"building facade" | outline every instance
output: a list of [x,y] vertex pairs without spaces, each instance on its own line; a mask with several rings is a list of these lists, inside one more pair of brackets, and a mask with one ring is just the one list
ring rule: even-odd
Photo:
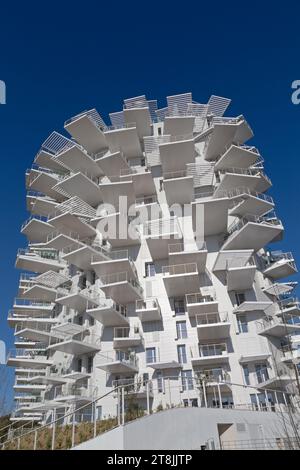
[[15,388],[16,410],[12,419],[46,421],[53,412],[62,413],[93,402],[94,398],[106,395],[97,405],[97,417],[102,418],[116,416],[121,405],[119,387],[126,387],[125,407],[134,400],[135,406],[149,413],[167,407],[187,406],[275,411],[296,402],[298,394],[296,371],[297,353],[292,340],[300,329],[298,300],[291,294],[296,284],[287,279],[297,271],[292,254],[279,251],[284,228],[274,212],[274,201],[267,193],[272,183],[264,171],[264,162],[257,148],[248,142],[254,135],[244,116],[224,117],[231,100],[212,95],[207,104],[195,103],[191,93],[167,97],[167,107],[158,110],[156,102],[143,96],[125,100],[122,111],[110,114],[111,125],[107,126],[95,109],[81,113],[64,124],[70,138],[54,132],[46,139],[26,175],[27,207],[32,216],[21,227],[29,245],[17,253],[16,267],[22,271],[17,296],[8,317],[9,324],[15,329],[15,349],[9,353],[8,365],[15,367],[16,377]]

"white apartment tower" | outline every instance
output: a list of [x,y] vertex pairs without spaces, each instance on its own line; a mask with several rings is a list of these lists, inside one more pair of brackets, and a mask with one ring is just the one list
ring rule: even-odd
[[93,402],[94,398],[106,395],[97,405],[96,413],[99,419],[115,416],[120,408],[119,386],[127,387],[123,406],[133,395],[136,406],[147,414],[163,408],[181,407],[216,408],[229,411],[247,409],[248,413],[273,412],[297,402],[297,353],[293,345],[299,330],[300,307],[292,292],[296,284],[287,279],[297,271],[292,254],[279,250],[284,228],[274,212],[274,200],[267,193],[272,183],[264,171],[263,159],[256,147],[248,142],[254,135],[244,116],[224,117],[231,100],[212,95],[206,105],[195,102],[190,93],[167,97],[167,106],[159,110],[155,101],[142,96],[124,100],[123,111],[110,113],[111,125],[107,125],[95,109],[83,112],[67,121],[64,127],[69,136],[53,132],[42,145],[26,175],[27,208],[31,215],[20,230],[28,239],[28,246],[17,253],[16,267],[22,271],[17,296],[8,317],[9,325],[15,329],[15,349],[9,353],[8,365],[15,367],[15,388],[16,410],[12,419],[45,422],[53,412],[62,414]]

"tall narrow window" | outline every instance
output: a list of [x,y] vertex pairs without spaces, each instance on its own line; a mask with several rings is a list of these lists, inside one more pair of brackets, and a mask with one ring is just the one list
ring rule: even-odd
[[193,385],[192,370],[185,370],[187,371],[182,371],[181,373],[182,387],[183,391],[189,390],[193,390]]
[[243,292],[236,292],[235,295],[236,303],[238,306],[242,304],[245,300],[245,293]]
[[256,372],[257,380],[258,383],[261,383],[269,379],[269,376],[267,368],[265,364],[255,364],[255,368]]
[[156,349],[155,347],[153,348],[146,348],[146,364],[150,364],[156,362]]
[[179,339],[183,339],[187,338],[187,330],[186,321],[178,321],[177,323],[176,321],[177,338]]
[[178,360],[180,364],[184,364],[187,363],[186,346],[184,345],[178,345],[177,348],[178,356]]
[[147,277],[151,277],[155,276],[156,272],[155,271],[155,267],[154,263],[150,262],[146,262],[148,263],[145,263],[145,276]]
[[176,315],[181,315],[185,313],[185,308],[184,299],[182,298],[175,298],[174,301],[174,310]]
[[244,377],[245,383],[246,385],[250,385],[250,376],[249,369],[247,364],[245,364],[242,366],[243,370]]
[[248,331],[248,324],[246,315],[242,314],[243,315],[238,314],[237,317],[238,329],[239,333],[247,333]]
[[88,373],[92,373],[93,367],[93,356],[89,356],[88,358],[87,371]]

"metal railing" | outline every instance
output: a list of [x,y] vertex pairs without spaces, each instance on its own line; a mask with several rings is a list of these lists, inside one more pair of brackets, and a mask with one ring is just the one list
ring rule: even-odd
[[234,234],[242,228],[249,223],[255,223],[263,225],[276,226],[281,226],[282,228],[282,222],[276,216],[274,212],[273,214],[269,214],[265,216],[258,216],[251,214],[247,214],[238,221],[230,225],[227,235],[224,237],[224,241],[226,241],[230,239]]
[[125,123],[125,122],[123,123],[118,124],[120,125],[114,125],[106,126],[106,130],[105,128],[104,132],[109,131],[119,130],[123,129],[132,128],[136,128],[136,122]]
[[[299,312],[300,310],[300,303],[298,299],[299,298],[289,297],[291,298],[284,299],[278,302],[278,304],[280,311],[277,313],[284,313],[285,315],[285,319],[287,314],[285,312],[286,310],[295,309]],[[299,313],[297,313],[297,316],[299,316]]]
[[195,316],[196,324],[197,326],[213,324],[228,322],[229,320],[228,316],[228,312],[212,312],[214,313],[210,313],[196,314]]
[[162,269],[163,276],[169,276],[185,274],[198,274],[198,270],[197,265],[196,263],[187,263],[185,264],[171,265],[163,266]]
[[[94,307],[94,309],[98,310],[99,309],[113,309],[125,317],[127,317],[127,307],[121,304],[119,304],[115,302],[111,299],[103,299],[99,298],[98,305]],[[93,310],[93,308],[92,309],[89,310]]]
[[21,231],[32,221],[36,220],[37,221],[44,222],[48,223],[48,218],[46,216],[38,215],[31,215],[21,226]]
[[144,231],[144,235],[148,236],[157,237],[161,237],[168,236],[169,239],[170,234],[174,234],[178,238],[182,238],[182,234],[176,217],[172,217],[167,219],[167,218],[152,220],[147,222],[143,225]]
[[215,290],[212,288],[211,287],[209,294],[202,295],[201,293],[196,293],[186,294],[186,301],[187,305],[191,305],[201,303],[214,302],[216,301],[216,297]]
[[197,246],[193,245],[190,246],[186,245],[182,242],[177,243],[173,244],[173,243],[168,245],[168,251],[169,255],[171,254],[189,252],[193,252],[197,253],[199,251],[207,251],[207,246],[205,241],[197,243]]
[[197,357],[197,353],[198,351],[198,356],[203,357],[218,356],[222,355],[227,354],[227,344],[225,343],[217,343],[213,344],[205,344],[203,345],[199,344],[198,348],[191,348],[191,353],[192,357]]
[[100,281],[103,286],[116,283],[125,282],[129,282],[130,284],[141,292],[143,292],[143,290],[141,286],[137,280],[131,278],[128,272],[119,272],[121,273],[116,273],[104,275],[104,276],[100,275]]
[[147,311],[148,310],[152,310],[156,309],[160,311],[160,307],[157,299],[155,298],[147,298],[145,299],[136,301],[136,311],[139,310],[143,311],[143,310]]

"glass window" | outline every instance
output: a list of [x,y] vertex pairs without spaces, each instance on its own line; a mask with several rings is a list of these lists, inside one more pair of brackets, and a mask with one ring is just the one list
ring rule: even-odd
[[184,299],[182,298],[177,298],[175,299],[174,300],[174,310],[176,315],[181,315],[185,313],[185,308]]
[[150,364],[156,362],[156,348],[154,347],[152,348],[146,348],[146,364]]
[[192,390],[193,390],[193,385],[192,370],[188,370],[184,371],[181,371],[182,389],[183,391]]
[[245,383],[246,385],[250,385],[250,376],[249,369],[247,364],[245,364],[242,366],[243,370]]
[[245,300],[245,293],[241,292],[236,292],[235,295],[236,303],[238,306],[242,304]]
[[237,315],[237,317],[238,329],[239,333],[247,333],[248,331],[248,324],[246,315],[242,314],[244,315]]
[[156,375],[157,379],[157,382],[158,392],[161,393],[164,391],[164,388],[162,371],[158,370]]
[[178,345],[177,348],[178,356],[178,360],[180,364],[184,364],[187,363],[186,346],[184,345]]
[[257,379],[258,383],[261,383],[269,379],[268,371],[266,365],[264,364],[256,364],[255,367]]
[[182,339],[187,338],[187,330],[186,321],[178,321],[180,322],[176,322],[176,326],[177,336],[178,339]]
[[93,356],[89,356],[88,359],[87,372],[90,373],[92,372],[93,366]]
[[150,262],[146,262],[148,263],[145,263],[145,276],[148,277],[152,277],[156,275],[155,267],[154,263]]

